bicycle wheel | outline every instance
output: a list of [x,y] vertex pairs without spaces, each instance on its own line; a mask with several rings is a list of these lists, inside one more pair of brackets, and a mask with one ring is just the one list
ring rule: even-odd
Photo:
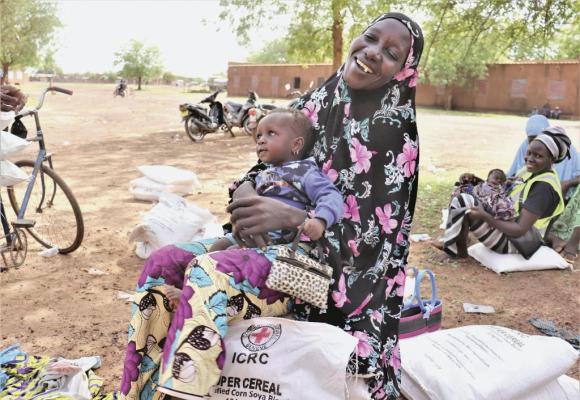
[[[30,235],[42,245],[48,248],[57,246],[61,254],[69,253],[77,249],[81,244],[84,234],[84,225],[81,210],[75,198],[70,189],[63,180],[56,172],[43,164],[37,175],[30,197],[24,217],[36,221],[34,227],[26,228]],[[7,188],[10,202],[15,214],[19,212],[21,202],[28,186],[23,184]],[[34,167],[34,162],[30,160],[22,160],[14,163],[30,176]]]

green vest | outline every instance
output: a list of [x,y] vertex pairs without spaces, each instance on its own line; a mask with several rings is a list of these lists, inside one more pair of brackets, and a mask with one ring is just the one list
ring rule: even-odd
[[510,196],[514,202],[516,212],[519,216],[522,205],[526,200],[532,185],[536,182],[544,182],[550,184],[559,196],[559,203],[551,215],[547,217],[538,219],[533,225],[543,233],[544,233],[552,218],[556,217],[564,211],[565,207],[564,201],[561,190],[561,184],[558,175],[553,169],[532,177],[532,174],[524,168],[519,171],[516,176],[523,179],[523,183],[517,185],[510,191]]

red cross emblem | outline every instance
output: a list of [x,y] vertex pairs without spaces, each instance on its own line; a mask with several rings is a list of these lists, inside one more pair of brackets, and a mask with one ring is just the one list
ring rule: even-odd
[[270,329],[267,327],[262,327],[262,328],[251,333],[250,336],[252,342],[258,345],[262,344],[268,340],[270,338],[271,334]]

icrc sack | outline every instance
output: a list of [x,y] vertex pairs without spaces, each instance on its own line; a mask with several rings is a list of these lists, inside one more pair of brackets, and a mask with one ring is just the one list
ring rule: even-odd
[[568,371],[576,362],[578,354],[570,344],[559,338],[529,335],[503,327],[486,325],[471,325],[432,333],[400,341],[401,358],[403,371],[411,381],[419,385],[426,396],[432,400],[464,399],[477,400],[505,400],[526,399]]
[[231,324],[225,337],[226,355],[225,365],[218,384],[211,389],[209,398],[213,400],[240,399],[283,400],[345,400],[346,369],[350,356],[357,343],[357,339],[338,328],[328,324],[296,321],[283,318],[255,318]]

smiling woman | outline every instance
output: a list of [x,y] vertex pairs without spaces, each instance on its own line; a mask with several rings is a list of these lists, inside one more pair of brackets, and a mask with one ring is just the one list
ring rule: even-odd
[[408,29],[396,19],[384,19],[369,27],[364,34],[354,39],[351,45],[348,58],[345,64],[343,75],[352,89],[360,89],[373,90],[382,86],[400,72],[408,54],[408,50],[413,43]]
[[[399,394],[400,368],[398,330],[409,244],[408,239],[417,196],[418,138],[415,114],[415,89],[418,65],[423,45],[423,37],[419,26],[399,12],[380,15],[353,43],[345,65],[318,88],[299,99],[296,107],[309,117],[314,129],[313,161],[342,194],[341,220],[326,231],[320,240],[332,268],[334,282],[328,294],[328,309],[324,311],[266,287],[265,282],[280,245],[270,245],[261,250],[270,232],[285,229],[296,229],[306,219],[305,211],[268,197],[258,195],[254,189],[256,174],[249,174],[234,187],[233,201],[228,209],[240,247],[253,247],[207,253],[208,243],[187,243],[162,248],[148,259],[139,280],[129,332],[129,342],[121,390],[127,398],[145,400],[153,397],[156,391],[187,399],[203,397],[218,380],[224,361],[225,350],[221,339],[202,351],[194,346],[201,332],[216,334],[223,338],[231,322],[256,316],[277,316],[292,310],[299,319],[328,323],[344,330],[359,340],[346,371],[366,380],[369,398],[379,400],[397,398]],[[167,297],[166,284],[184,287],[174,312]],[[145,315],[140,306],[149,293],[156,301],[156,312]],[[155,346],[147,348],[147,342],[155,342]]]
[[558,163],[569,156],[571,142],[562,127],[548,127],[530,143],[525,158],[525,167],[516,174],[517,181],[509,193],[516,207],[517,219],[513,221],[505,221],[495,218],[484,209],[476,197],[471,194],[461,193],[451,201],[444,237],[435,246],[453,256],[467,257],[467,241],[469,231],[473,232],[477,239],[493,251],[504,254],[518,253],[528,258],[541,246],[541,238],[547,236],[551,221],[564,211],[564,203],[560,181],[557,174],[552,168],[554,163]]

